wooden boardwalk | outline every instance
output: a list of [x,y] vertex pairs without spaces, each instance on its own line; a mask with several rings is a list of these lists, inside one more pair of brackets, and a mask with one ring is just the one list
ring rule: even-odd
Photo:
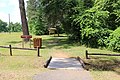
[[48,68],[51,70],[40,74],[35,75],[33,78],[33,80],[92,80],[92,77],[91,77],[89,72],[85,70],[84,69],[82,66],[82,65],[77,59],[73,58],[52,58],[52,61],[51,59],[49,66],[48,64]]
[[52,58],[52,59],[48,67],[50,69],[75,69],[84,70],[81,63],[77,60],[74,58]]

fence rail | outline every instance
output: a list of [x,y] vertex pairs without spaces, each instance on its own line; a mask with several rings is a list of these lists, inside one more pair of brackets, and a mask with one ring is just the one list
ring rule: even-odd
[[[35,48],[23,48],[15,47],[11,47],[12,49],[16,49],[27,50],[38,50]],[[0,46],[0,48],[10,48],[10,44],[9,46]]]
[[35,50],[36,51],[37,49],[37,55],[39,58],[40,54],[40,47],[39,46],[36,48],[25,48],[13,47],[10,45],[8,46],[0,46],[0,48],[8,48],[10,51],[10,56],[12,56],[12,49],[16,49],[25,50]]
[[120,56],[120,54],[108,54],[96,53],[88,53],[87,49],[86,51],[86,59],[89,59],[89,55],[98,55],[111,56]]

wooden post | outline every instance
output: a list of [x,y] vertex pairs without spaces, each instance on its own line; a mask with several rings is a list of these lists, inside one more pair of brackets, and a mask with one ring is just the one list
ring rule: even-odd
[[10,56],[12,56],[12,49],[11,45],[9,45],[10,51]]
[[40,47],[38,45],[37,48],[38,57],[40,57],[40,50],[39,52]]
[[89,59],[88,55],[88,51],[86,49],[86,59]]

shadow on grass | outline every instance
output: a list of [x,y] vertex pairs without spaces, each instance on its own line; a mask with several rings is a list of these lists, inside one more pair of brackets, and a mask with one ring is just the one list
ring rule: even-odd
[[[46,49],[47,48],[52,49],[50,48],[64,49],[69,49],[73,46],[77,46],[76,45],[68,40],[67,36],[62,36],[56,37],[58,36],[53,37],[55,36],[50,36],[50,38],[44,39],[43,37],[42,41],[42,45],[43,45],[41,49]],[[18,44],[23,42],[21,41],[12,41],[7,43],[11,44]],[[31,41],[31,46],[33,46],[33,41]]]
[[21,43],[23,41],[12,41],[10,42],[7,43],[14,44]]
[[52,35],[51,37],[67,37],[67,35],[63,35],[57,36]]
[[49,49],[57,47],[55,48],[59,49],[64,49],[62,48],[66,49],[70,49],[72,45],[73,46],[76,46],[68,40],[67,37],[61,37],[63,36],[59,37],[56,37],[48,39],[44,39],[43,41],[43,45],[47,46],[44,48],[49,48]]
[[119,74],[120,74],[120,59],[114,58],[112,58],[108,57],[110,58],[106,57],[98,57],[96,58],[92,57],[92,59],[89,59],[86,64],[87,68],[95,71],[113,71]]

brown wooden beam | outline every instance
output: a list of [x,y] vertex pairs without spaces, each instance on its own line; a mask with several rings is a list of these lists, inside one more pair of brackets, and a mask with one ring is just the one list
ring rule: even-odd
[[[10,47],[13,49],[17,49],[26,50],[38,50],[35,48],[24,48],[14,47]],[[6,46],[0,46],[0,48],[11,48],[7,46]]]
[[100,55],[111,56],[120,56],[120,54],[106,54],[94,53],[88,53],[88,55]]

